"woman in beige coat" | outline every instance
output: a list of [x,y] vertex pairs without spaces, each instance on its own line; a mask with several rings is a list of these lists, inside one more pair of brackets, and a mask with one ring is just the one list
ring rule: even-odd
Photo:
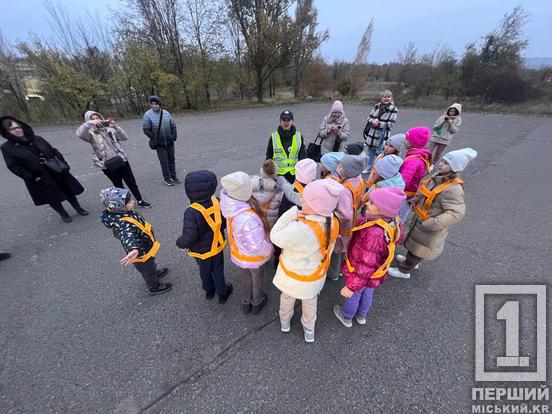
[[458,173],[466,168],[469,162],[477,156],[477,152],[470,148],[464,149],[447,153],[437,167],[437,172],[428,179],[423,181],[418,190],[417,201],[415,208],[415,217],[411,229],[406,238],[404,245],[408,250],[406,256],[397,255],[396,260],[399,266],[390,268],[388,272],[391,276],[408,279],[411,271],[418,268],[419,263],[423,260],[432,260],[436,258],[442,253],[449,228],[460,221],[465,213],[463,181],[459,178]]
[[462,108],[460,103],[453,103],[438,119],[434,124],[432,134],[428,148],[432,155],[432,161],[433,165],[437,165],[444,151],[451,141],[453,136],[458,133],[462,122],[460,114]]

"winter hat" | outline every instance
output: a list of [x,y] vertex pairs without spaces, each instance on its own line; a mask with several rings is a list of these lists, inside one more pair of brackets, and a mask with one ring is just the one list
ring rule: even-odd
[[466,168],[470,161],[474,159],[477,155],[477,151],[470,148],[465,148],[463,149],[449,152],[443,156],[443,160],[447,161],[454,172],[458,172],[462,171]]
[[161,105],[161,101],[159,97],[154,95],[153,95],[149,97],[149,103],[155,103],[159,105]]
[[336,100],[332,105],[330,112],[330,113],[337,112],[343,113],[344,111],[342,102],[340,100]]
[[425,126],[419,126],[421,127],[410,128],[406,133],[406,140],[411,144],[413,148],[422,148],[426,145],[429,140],[431,132],[429,128]]
[[347,155],[349,154],[343,156],[340,162],[347,177],[350,178],[354,177],[359,176],[366,167],[368,162],[368,157],[363,155]]
[[345,150],[346,154],[353,155],[359,155],[363,152],[364,148],[364,143],[360,142],[356,142],[358,143],[353,143],[345,145]]
[[399,156],[393,154],[389,154],[391,155],[384,156],[380,161],[376,163],[375,167],[376,171],[381,178],[387,179],[393,177],[398,173],[403,161]]
[[222,186],[226,189],[228,195],[232,198],[242,201],[247,201],[251,198],[252,194],[252,185],[250,176],[244,172],[238,171],[227,175],[221,178],[221,182]]
[[261,177],[266,178],[273,178],[275,177],[277,172],[277,168],[275,163],[272,159],[268,159],[263,162],[262,168],[261,166],[260,173]]
[[387,141],[387,145],[394,147],[399,153],[403,150],[406,138],[406,134],[395,134],[390,137]]
[[321,158],[320,161],[325,168],[332,173],[334,173],[340,161],[343,157],[345,154],[341,152],[332,152],[324,154]]
[[296,171],[296,180],[303,184],[307,184],[316,179],[317,167],[316,162],[311,159],[307,158],[297,162],[295,167]]
[[342,185],[333,180],[316,180],[309,183],[304,189],[302,196],[304,201],[316,214],[327,217],[331,216],[337,205],[339,196],[344,189]]
[[107,209],[115,211],[121,211],[125,210],[127,194],[128,195],[130,190],[121,188],[112,187],[101,190],[100,195],[103,204]]
[[406,195],[403,190],[397,187],[386,187],[373,190],[369,196],[370,201],[375,204],[382,214],[390,218],[394,218],[398,215],[402,202],[406,199]]

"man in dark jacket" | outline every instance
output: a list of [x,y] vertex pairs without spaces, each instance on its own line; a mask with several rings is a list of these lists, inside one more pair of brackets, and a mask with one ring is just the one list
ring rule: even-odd
[[277,131],[273,132],[269,140],[266,152],[266,159],[273,159],[278,168],[278,175],[284,176],[292,184],[295,180],[295,165],[297,161],[305,158],[305,148],[301,133],[299,132],[293,124],[293,112],[286,110],[280,114],[280,124]]
[[225,283],[224,272],[224,255],[223,250],[226,243],[224,239],[224,231],[226,224],[224,217],[220,213],[220,208],[218,204],[218,199],[214,196],[217,186],[217,176],[212,172],[205,169],[188,173],[185,179],[185,187],[186,193],[192,205],[186,209],[184,213],[182,235],[175,241],[178,247],[187,251],[189,255],[195,258],[199,266],[202,287],[206,294],[206,299],[212,299],[216,291],[219,297],[219,303],[224,304],[233,291],[233,285]]
[[144,113],[143,124],[143,131],[150,141],[149,144],[151,148],[156,150],[160,163],[165,184],[170,187],[180,182],[176,175],[174,142],[177,140],[177,130],[176,125],[169,112],[161,108],[161,100],[156,96],[150,96],[149,101],[150,109]]

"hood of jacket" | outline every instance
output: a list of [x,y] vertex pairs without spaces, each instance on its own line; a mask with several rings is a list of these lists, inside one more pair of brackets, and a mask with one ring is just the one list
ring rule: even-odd
[[4,116],[0,118],[0,134],[5,138],[11,141],[16,142],[22,142],[22,141],[13,136],[3,125],[5,120],[10,120],[19,124],[22,128],[25,134],[25,136],[28,140],[32,141],[35,135],[32,127],[28,124],[14,117],[10,116]]
[[194,203],[195,202],[200,204],[203,202],[209,201],[211,197],[215,192],[218,184],[216,175],[212,172],[207,170],[199,170],[197,171],[193,171],[187,174],[185,180],[185,190],[190,202]]
[[462,109],[462,105],[458,103],[454,103],[446,109],[445,114],[446,116],[448,112],[452,107],[458,111],[458,115],[455,116],[460,116],[461,114]]
[[431,154],[429,150],[425,148],[416,148],[408,150],[408,151],[405,156],[405,158],[408,156],[414,155],[418,155],[421,156],[426,159],[429,160],[431,156]]
[[86,111],[85,115],[84,116],[84,121],[86,122],[90,121],[92,116],[94,115],[98,115],[103,121],[104,119],[104,117],[100,114],[98,112],[92,111]]
[[227,193],[225,189],[223,189],[220,194],[220,205],[222,214],[227,218],[232,218],[245,211],[251,209],[249,203],[231,198]]

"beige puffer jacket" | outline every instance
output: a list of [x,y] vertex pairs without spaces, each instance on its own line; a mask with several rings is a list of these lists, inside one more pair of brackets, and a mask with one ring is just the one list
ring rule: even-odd
[[[458,133],[462,122],[460,114],[461,114],[462,106],[458,103],[454,103],[448,108],[442,116],[440,116],[433,126],[431,140],[433,142],[446,145],[450,144],[450,142],[453,136]],[[458,111],[458,115],[453,117],[449,117],[449,121],[445,121],[448,112],[452,107]]]

